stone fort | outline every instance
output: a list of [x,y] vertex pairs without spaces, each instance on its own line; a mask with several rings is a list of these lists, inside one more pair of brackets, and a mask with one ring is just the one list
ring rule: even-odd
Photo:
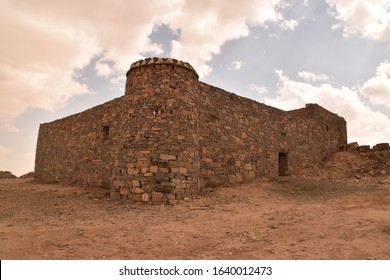
[[303,108],[290,111],[283,111],[234,94],[200,81],[197,73],[190,64],[170,58],[150,58],[133,63],[128,71],[124,96],[68,117],[40,125],[36,150],[35,175],[37,181],[48,183],[60,182],[74,184],[109,187],[123,198],[138,201],[164,202],[183,199],[192,196],[208,186],[237,184],[249,181],[257,177],[274,177],[292,175],[298,170],[322,161],[347,144],[346,122],[343,118],[315,104],[308,104]]

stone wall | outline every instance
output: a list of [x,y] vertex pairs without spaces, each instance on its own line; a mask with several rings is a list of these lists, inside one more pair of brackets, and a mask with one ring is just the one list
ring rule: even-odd
[[35,170],[35,177],[37,181],[51,183],[59,182],[74,183],[78,183],[86,185],[109,186],[111,183],[111,176],[114,169],[114,164],[118,151],[118,145],[122,140],[120,134],[124,131],[120,130],[122,119],[125,124],[127,120],[124,116],[124,112],[127,108],[123,102],[123,98],[119,98],[80,113],[53,122],[42,124],[40,126],[36,151]]
[[[293,174],[295,170],[321,161],[339,149],[347,143],[346,124],[344,119],[315,104],[309,104],[304,108],[298,110],[287,112],[241,97],[206,84],[200,82],[199,115],[200,161],[200,173],[203,184],[213,184],[240,183],[254,178],[258,176],[273,177],[284,175]],[[283,168],[288,169],[283,172]]]
[[35,175],[37,180],[43,182],[63,182],[107,186],[122,196],[135,201],[149,201],[160,202],[190,197],[206,184],[234,184],[244,182],[259,176],[271,177],[293,174],[295,170],[319,162],[347,143],[345,120],[315,104],[309,104],[304,108],[288,112],[267,106],[198,81],[198,76],[193,68],[187,63],[171,59],[155,59],[143,60],[133,63],[127,74],[126,88],[124,96],[69,117],[41,125],[37,145]]

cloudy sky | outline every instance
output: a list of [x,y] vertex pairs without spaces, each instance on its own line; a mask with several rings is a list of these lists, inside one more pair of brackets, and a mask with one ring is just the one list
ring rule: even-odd
[[390,0],[231,0],[109,0],[105,1],[93,0],[0,0],[0,170],[9,170],[19,176],[34,169],[35,148],[39,125],[83,110],[122,95],[124,91],[125,73],[133,61],[149,56],[172,57],[189,62],[197,71],[202,81],[272,106],[287,110],[303,107],[307,103],[317,103],[347,119],[349,141],[372,145],[390,141]]

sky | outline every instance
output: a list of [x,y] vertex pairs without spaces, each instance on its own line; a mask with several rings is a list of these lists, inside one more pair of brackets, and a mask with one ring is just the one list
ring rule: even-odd
[[347,119],[348,141],[370,146],[383,142],[390,142],[390,0],[212,0],[106,0],[0,0],[0,170],[7,170],[19,176],[34,170],[35,151],[39,125],[76,113],[123,95],[126,72],[134,61],[148,57],[170,57],[189,62],[199,74],[200,80],[228,91],[285,110],[290,110],[302,107],[307,103],[316,103]]

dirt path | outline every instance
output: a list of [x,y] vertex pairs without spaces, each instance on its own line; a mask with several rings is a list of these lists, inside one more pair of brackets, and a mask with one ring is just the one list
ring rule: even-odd
[[46,185],[34,184],[25,179],[1,179],[0,184],[0,259],[390,259],[390,184],[384,184],[367,188],[357,185],[353,191],[328,193],[292,192],[290,187],[273,183],[260,181],[232,188],[219,188],[200,198],[165,207],[130,203],[126,201],[111,201],[104,190],[58,185]]

